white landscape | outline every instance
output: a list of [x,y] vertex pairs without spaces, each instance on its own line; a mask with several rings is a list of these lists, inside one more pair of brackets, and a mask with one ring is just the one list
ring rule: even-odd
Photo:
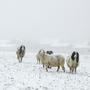
[[[26,54],[24,58],[23,59],[22,63],[19,63],[16,57],[16,50],[18,45],[15,45],[12,41],[6,42],[7,41],[2,42],[1,40],[1,42],[3,45],[1,48],[3,47],[8,49],[8,46],[13,47],[10,51],[5,49],[4,52],[2,49],[0,52],[0,90],[89,90],[90,88],[90,56],[87,52],[83,54],[84,53],[80,53],[80,64],[78,68],[77,67],[77,71],[76,75],[74,72],[73,74],[69,73],[69,69],[65,63],[65,66],[66,70],[64,73],[61,68],[58,73],[56,70],[58,68],[53,68],[48,70],[48,72],[47,73],[45,69],[43,69],[42,65],[38,64],[37,65],[36,55],[38,51],[36,52],[26,51]],[[70,53],[66,52],[65,53],[59,52],[57,52],[63,55],[64,55],[65,59],[69,54],[70,56],[71,52]],[[86,49],[86,52],[89,48],[87,50],[86,47],[82,47]],[[58,49],[60,48],[59,46]]]
[[[90,0],[0,0],[0,90],[90,90]],[[52,50],[55,54],[60,54],[64,56],[66,61],[66,59],[69,54],[70,56],[73,51],[79,52],[80,57],[79,62],[80,60],[80,64],[77,69],[77,74],[73,73],[72,75],[69,70],[65,62],[65,67],[66,71],[64,73],[61,68],[58,73],[56,70],[58,69],[53,67],[46,72],[45,68],[43,68],[41,64],[37,64],[36,55],[40,49],[48,50]],[[25,45],[26,49],[26,52],[24,57],[22,63],[19,63],[17,59],[16,54],[17,48],[21,46],[21,45]],[[76,56],[78,59],[78,54]]]

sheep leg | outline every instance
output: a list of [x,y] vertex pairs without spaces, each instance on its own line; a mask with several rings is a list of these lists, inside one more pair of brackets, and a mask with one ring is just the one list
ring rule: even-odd
[[39,63],[40,65],[40,61],[39,59]]
[[75,69],[75,74],[76,72],[76,67]]
[[19,55],[17,55],[17,59],[19,60]]
[[48,69],[46,68],[47,73],[48,71]]
[[22,57],[19,57],[19,63],[23,62],[22,61]]
[[20,57],[18,55],[18,60],[20,64]]
[[20,64],[20,59],[19,62]]
[[19,59],[19,56],[17,56],[17,59]]
[[37,64],[40,64],[40,59],[38,59],[37,62]]
[[70,74],[71,72],[71,66],[70,68]]
[[60,68],[60,66],[58,66],[57,71],[58,72]]
[[19,63],[21,63],[20,57],[19,59]]
[[43,67],[44,69],[44,65],[43,63]]
[[50,63],[48,63],[48,68],[52,69],[51,68]]
[[21,63],[22,61],[22,56],[21,58]]
[[18,58],[18,60],[20,64],[20,60]]
[[65,73],[65,67],[62,67],[62,69]]
[[22,58],[21,56],[19,61],[20,61],[21,64],[22,60]]
[[74,69],[72,66],[72,74],[74,70]]
[[48,67],[46,65],[46,70],[48,73]]

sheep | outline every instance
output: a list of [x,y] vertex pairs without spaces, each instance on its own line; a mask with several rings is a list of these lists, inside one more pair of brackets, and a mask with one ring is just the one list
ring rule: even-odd
[[17,57],[17,60],[18,58],[19,62],[22,62],[22,58],[24,57],[25,53],[25,47],[26,46],[22,45],[17,49],[16,53]]
[[41,64],[40,63],[41,61],[40,60],[40,54],[41,50],[39,50],[39,51],[36,55],[37,63]]
[[[36,55],[37,63],[38,63],[43,65],[43,69],[44,67],[43,60],[40,53],[43,52],[43,49],[40,49]],[[49,67],[49,66],[48,65],[48,67]]]
[[[44,51],[42,50],[44,49],[40,49],[36,55],[37,63],[41,64],[39,63],[41,63],[41,59],[42,59],[40,56],[40,52]],[[50,55],[50,54],[54,52],[50,51],[46,51],[46,53]],[[48,68],[51,68],[49,65]],[[43,63],[43,67],[44,69],[44,65]]]
[[71,56],[68,56],[66,60],[67,66],[69,67],[70,71],[70,73],[73,73],[75,71],[76,74],[76,70],[79,65],[79,53],[74,51]]
[[60,67],[60,65],[65,73],[65,67],[64,66],[65,62],[65,58],[63,56],[59,55],[49,55],[43,50],[40,52],[40,56],[42,64],[46,66],[46,71],[48,71],[48,67],[50,66],[51,67],[59,67],[57,69],[57,73],[59,71]]

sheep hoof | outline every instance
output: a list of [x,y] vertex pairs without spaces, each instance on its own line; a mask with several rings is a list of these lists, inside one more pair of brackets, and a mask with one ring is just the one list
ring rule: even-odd
[[51,67],[49,66],[47,67],[51,69]]
[[63,71],[65,72],[65,68]]
[[59,70],[60,69],[57,69],[57,73]]
[[48,72],[47,68],[46,67],[46,72]]
[[59,71],[58,69],[57,72]]

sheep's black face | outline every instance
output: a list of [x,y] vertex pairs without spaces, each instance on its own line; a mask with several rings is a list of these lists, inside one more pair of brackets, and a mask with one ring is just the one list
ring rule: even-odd
[[79,53],[74,51],[71,56],[71,57],[72,60],[76,60],[77,64],[79,60]]
[[71,59],[74,60],[75,58],[75,52],[74,50],[71,56]]
[[25,53],[25,46],[23,45],[21,45],[19,50],[19,54],[23,53],[24,51]]

